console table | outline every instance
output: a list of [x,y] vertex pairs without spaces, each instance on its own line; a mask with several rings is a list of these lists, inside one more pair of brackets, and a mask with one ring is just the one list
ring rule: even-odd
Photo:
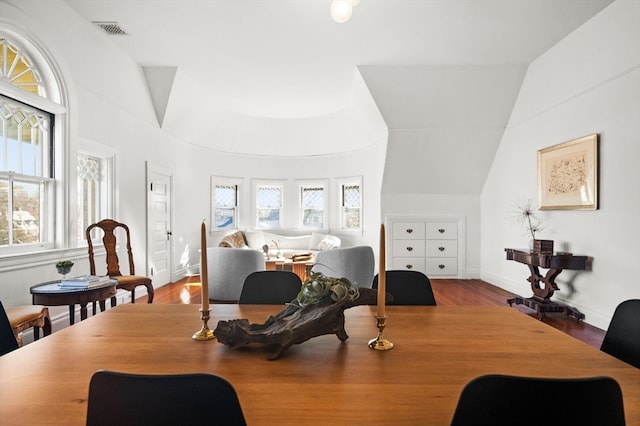
[[31,287],[32,301],[34,305],[58,306],[69,305],[69,321],[72,326],[75,322],[75,305],[79,303],[80,307],[81,320],[85,320],[88,314],[87,305],[89,302],[93,302],[93,314],[96,315],[96,309],[95,302],[99,303],[102,312],[106,310],[106,300],[115,296],[117,281],[113,279],[105,283],[95,287],[87,288],[64,288],[59,286],[60,280],[38,284]]
[[[527,279],[531,285],[533,296],[529,298],[518,296],[506,300],[510,307],[514,304],[523,304],[528,307],[536,310],[539,319],[543,320],[547,312],[561,312],[565,315],[574,317],[578,321],[583,320],[585,316],[574,308],[550,300],[555,290],[559,289],[554,279],[565,269],[572,270],[591,270],[593,258],[586,256],[577,256],[570,253],[556,253],[548,254],[535,252],[531,250],[505,248],[506,258],[527,265],[531,273]],[[539,268],[549,269],[545,275],[541,274]]]

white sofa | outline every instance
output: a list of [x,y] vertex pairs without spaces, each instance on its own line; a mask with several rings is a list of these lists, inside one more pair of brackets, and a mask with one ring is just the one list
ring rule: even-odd
[[308,252],[315,253],[319,251],[329,250],[341,247],[341,239],[334,235],[313,232],[309,234],[299,235],[286,235],[278,234],[261,230],[247,230],[243,231],[235,231],[228,234],[223,237],[218,245],[222,247],[241,248],[247,248],[262,251],[265,244],[268,248],[268,254],[270,258],[277,258],[279,253],[281,257],[290,258],[295,254],[299,254]]

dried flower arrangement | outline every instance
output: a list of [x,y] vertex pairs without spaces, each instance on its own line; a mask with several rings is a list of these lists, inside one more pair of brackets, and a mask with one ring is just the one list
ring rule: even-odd
[[544,230],[544,220],[537,214],[537,209],[533,207],[533,203],[532,200],[529,200],[525,203],[517,206],[518,208],[518,215],[517,217],[520,224],[524,225],[526,230],[530,234],[532,239],[536,239],[535,233]]

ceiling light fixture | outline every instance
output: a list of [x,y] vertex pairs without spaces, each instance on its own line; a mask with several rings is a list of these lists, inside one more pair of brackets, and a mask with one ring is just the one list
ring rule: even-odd
[[351,17],[353,11],[353,7],[358,4],[360,0],[332,0],[330,11],[332,17],[336,22],[341,23],[347,22]]

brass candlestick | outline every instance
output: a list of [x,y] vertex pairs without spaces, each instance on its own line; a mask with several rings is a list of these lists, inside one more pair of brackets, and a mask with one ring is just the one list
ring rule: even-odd
[[195,340],[202,341],[209,340],[215,338],[213,331],[208,327],[208,321],[210,318],[210,314],[211,310],[206,310],[200,309],[201,314],[201,318],[203,322],[202,328],[191,337]]
[[388,340],[384,338],[383,333],[385,326],[385,321],[387,317],[386,315],[384,316],[376,316],[378,332],[377,337],[373,339],[368,342],[368,346],[372,349],[379,350],[389,350],[393,348],[394,344]]

